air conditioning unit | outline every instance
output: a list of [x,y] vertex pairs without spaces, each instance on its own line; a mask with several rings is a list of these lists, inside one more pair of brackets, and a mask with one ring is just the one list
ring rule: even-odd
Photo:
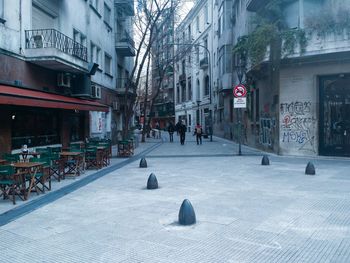
[[67,88],[71,87],[71,78],[70,74],[64,73],[59,73],[57,76],[57,86],[60,87],[69,87]]
[[113,106],[113,110],[120,111],[120,104],[116,101],[114,101],[113,104],[112,108]]
[[95,86],[97,85],[93,85],[91,86],[92,92],[92,97],[97,99],[101,99],[101,87]]

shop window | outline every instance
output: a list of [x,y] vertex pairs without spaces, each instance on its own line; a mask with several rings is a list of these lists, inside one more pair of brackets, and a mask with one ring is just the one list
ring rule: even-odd
[[29,147],[46,145],[50,145],[60,143],[58,119],[58,112],[53,110],[46,109],[44,110],[32,110],[29,109],[25,110],[14,110],[12,114],[12,149],[20,149],[25,143]]

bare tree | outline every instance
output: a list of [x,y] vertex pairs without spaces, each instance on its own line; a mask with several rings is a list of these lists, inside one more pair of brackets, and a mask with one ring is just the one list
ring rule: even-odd
[[137,3],[138,7],[138,11],[136,14],[135,24],[137,40],[138,43],[136,48],[134,66],[130,74],[126,83],[124,98],[124,108],[123,131],[123,139],[127,139],[129,132],[131,118],[133,117],[136,99],[137,89],[139,87],[140,79],[144,71],[144,66],[149,55],[150,54],[152,45],[156,38],[154,37],[158,22],[169,8],[172,7],[174,12],[176,6],[175,0],[138,0]]

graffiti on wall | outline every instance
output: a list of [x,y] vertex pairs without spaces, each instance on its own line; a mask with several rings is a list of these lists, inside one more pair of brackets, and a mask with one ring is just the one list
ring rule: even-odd
[[282,143],[291,144],[289,143],[298,144],[298,150],[302,150],[309,151],[316,153],[315,144],[315,140],[316,118],[313,116],[311,108],[311,101],[294,101],[296,102],[285,103],[281,103],[280,107],[281,119],[281,137]]

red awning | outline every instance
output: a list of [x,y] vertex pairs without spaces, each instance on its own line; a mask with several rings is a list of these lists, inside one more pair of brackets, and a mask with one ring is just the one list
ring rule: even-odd
[[106,106],[97,102],[70,97],[68,97],[61,95],[53,94],[40,91],[25,89],[2,85],[0,85],[0,105],[8,105],[29,106],[33,107],[54,108],[74,110],[91,111],[102,111],[106,112],[110,109]]

